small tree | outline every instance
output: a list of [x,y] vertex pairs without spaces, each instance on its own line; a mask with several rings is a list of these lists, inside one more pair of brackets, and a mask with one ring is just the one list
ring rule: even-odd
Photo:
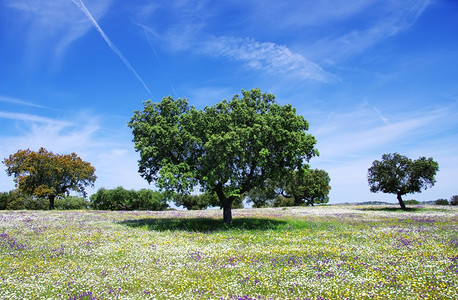
[[268,207],[272,207],[280,193],[279,186],[278,182],[274,182],[271,180],[267,180],[262,186],[255,187],[246,193],[247,202],[252,203],[254,208]]
[[458,195],[455,195],[451,197],[450,201],[450,205],[458,205]]
[[330,178],[327,172],[323,170],[303,168],[303,169],[295,171],[286,183],[282,195],[287,198],[294,198],[294,206],[298,206],[303,204],[312,206],[316,203],[327,203],[329,199],[328,195],[331,188],[329,184],[330,182]]
[[379,192],[396,194],[400,205],[402,209],[406,209],[402,196],[406,194],[419,192],[423,189],[434,186],[435,182],[435,176],[439,168],[437,163],[431,158],[422,157],[413,161],[407,157],[394,152],[394,154],[384,154],[381,161],[375,160],[372,165],[368,170],[368,181],[371,192]]
[[3,161],[7,168],[7,174],[14,177],[15,185],[21,192],[38,197],[46,197],[49,201],[49,208],[54,210],[54,201],[56,197],[61,196],[68,195],[70,191],[74,191],[86,196],[85,187],[94,183],[97,177],[94,175],[95,169],[90,163],[84,161],[74,153],[67,155],[54,154],[48,151],[44,148],[40,148],[38,152],[28,150],[21,150],[11,155]]
[[449,203],[447,199],[437,199],[435,202],[436,205],[449,205]]
[[330,177],[326,171],[318,169],[310,169],[307,165],[303,168],[295,171],[283,177],[281,180],[274,182],[270,180],[266,181],[262,187],[256,187],[247,193],[248,201],[253,203],[253,207],[274,206],[289,206],[312,205],[319,203],[326,203],[330,200],[328,196],[330,189]]

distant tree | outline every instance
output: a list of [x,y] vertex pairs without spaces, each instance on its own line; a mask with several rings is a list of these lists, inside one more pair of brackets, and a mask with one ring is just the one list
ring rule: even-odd
[[281,191],[279,188],[282,184],[278,182],[274,182],[271,180],[266,180],[265,185],[255,187],[246,193],[246,199],[248,203],[252,203],[254,208],[269,207],[275,206],[274,204]]
[[154,191],[146,189],[142,189],[138,191],[132,190],[127,190],[120,186],[114,189],[100,188],[97,192],[90,196],[91,208],[99,210],[150,210],[155,211],[164,210],[168,207],[167,202],[167,198],[165,194],[158,191]]
[[437,199],[435,202],[436,205],[449,205],[449,203],[447,199]]
[[291,207],[296,206],[295,203],[295,199],[293,198],[288,198],[281,195],[278,195],[275,199],[273,203],[273,207]]
[[24,193],[16,189],[6,192],[0,193],[0,210],[25,210],[23,209],[32,210],[43,210],[48,208],[49,204],[46,203],[50,202],[46,199],[29,195]]
[[407,157],[396,153],[392,154],[384,154],[381,161],[375,160],[372,165],[368,170],[368,181],[371,192],[379,192],[396,194],[400,205],[402,209],[406,209],[402,196],[406,194],[421,192],[422,189],[434,186],[436,181],[435,176],[439,168],[438,163],[431,158],[422,157],[413,161]]
[[297,115],[295,109],[288,105],[281,106],[275,102],[273,94],[262,94],[258,88],[250,91],[242,91],[243,97],[235,95],[231,101],[224,100],[218,104],[199,110],[189,106],[186,99],[163,98],[161,103],[145,102],[143,112],[136,111],[128,125],[132,129],[136,151],[140,152],[139,173],[149,182],[156,182],[161,189],[187,194],[198,187],[203,191],[216,193],[223,210],[223,218],[226,223],[232,223],[232,204],[253,188],[261,185],[268,179],[277,180],[292,170],[301,168],[310,158],[318,154],[314,147],[316,141],[314,137],[306,133],[308,125],[304,117]]
[[180,194],[176,194],[173,196],[174,202],[176,206],[184,206],[188,210],[200,210],[205,209],[209,207],[219,203],[217,195],[214,193],[206,192],[208,193],[203,193],[198,195]]
[[3,194],[4,200],[4,209],[9,210],[22,210],[26,209],[25,204],[27,202],[29,202],[32,197],[33,196],[22,194],[19,190],[15,189]]
[[141,189],[136,192],[137,205],[132,205],[132,209],[140,210],[144,210],[157,211],[165,210],[169,207],[167,203],[169,199],[166,194],[159,191],[155,191],[148,189]]
[[7,168],[6,172],[9,176],[13,176],[17,188],[22,192],[38,197],[46,197],[49,201],[49,208],[53,210],[55,198],[59,196],[68,195],[70,191],[74,191],[86,196],[85,187],[89,185],[92,186],[96,179],[95,172],[95,168],[88,163],[84,161],[74,153],[67,155],[56,154],[49,152],[44,148],[40,148],[38,152],[28,150],[21,150],[11,155],[3,161]]
[[451,197],[450,201],[450,205],[458,205],[458,195],[455,195]]
[[329,199],[328,195],[331,188],[330,185],[330,178],[327,172],[323,170],[303,168],[294,172],[287,181],[283,190],[283,196],[287,198],[294,198],[294,206],[304,205],[303,204],[312,206],[317,203],[327,203]]
[[6,192],[1,192],[0,195],[0,210],[5,210],[7,206],[8,202],[8,193]]
[[318,169],[310,169],[306,165],[303,169],[297,170],[285,176],[278,181],[266,181],[262,187],[256,187],[247,193],[247,200],[253,203],[253,207],[264,207],[272,206],[276,207],[283,206],[289,206],[312,205],[319,203],[326,203],[330,200],[328,196],[330,189],[330,177],[326,171]]
[[69,196],[59,197],[55,199],[55,208],[61,210],[76,210],[87,209],[87,208],[90,204],[90,203],[86,197],[73,196],[71,195]]
[[413,199],[409,200],[405,200],[404,203],[407,205],[417,205],[421,203],[417,200]]
[[21,210],[26,209],[25,203],[29,201],[32,197],[31,196],[22,194],[20,191],[16,190],[12,190],[8,192],[4,192],[0,194],[0,210]]

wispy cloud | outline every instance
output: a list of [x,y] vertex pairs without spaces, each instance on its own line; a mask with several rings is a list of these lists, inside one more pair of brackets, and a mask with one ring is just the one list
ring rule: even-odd
[[147,86],[144,81],[129,62],[121,52],[112,42],[104,32],[99,25],[87,8],[82,0],[72,0],[75,5],[85,14],[94,26],[105,41],[113,52],[119,57],[126,67],[130,70],[143,86],[150,96],[152,97],[152,93]]
[[174,93],[175,97],[179,98],[178,94],[175,89],[166,70],[163,65],[155,48],[152,41],[151,42],[150,34],[154,34],[148,27],[141,25],[138,26],[142,27],[149,45],[164,75],[168,82],[171,89]]
[[45,108],[44,106],[20,99],[2,95],[0,95],[0,102],[8,103],[17,105],[33,107],[40,108]]
[[[360,26],[357,28],[346,27],[347,32],[342,32],[338,37],[331,35],[316,42],[306,50],[309,53],[314,53],[314,57],[320,57],[328,62],[334,63],[339,60],[347,58],[353,55],[361,53],[386,39],[396,35],[406,30],[412,26],[432,2],[431,0],[411,0],[409,1],[377,1],[372,4],[378,7],[370,6],[371,10],[381,12],[374,15],[372,21],[365,26]],[[364,15],[364,10],[358,12]]]
[[[34,60],[40,59],[49,52],[54,56],[61,55],[70,44],[81,37],[91,28],[91,24],[88,20],[83,18],[80,12],[75,9],[71,1],[65,0],[44,0],[38,1],[16,0],[6,0],[5,5],[7,9],[6,14],[11,17],[20,24],[24,31],[19,34],[26,34],[26,43],[28,57]],[[95,18],[100,18],[107,12],[112,0],[99,0],[97,1],[91,1],[91,8]]]
[[347,113],[333,113],[329,120],[324,124],[317,131],[318,146],[322,157],[329,159],[339,159],[351,157],[359,157],[369,152],[393,152],[405,150],[408,145],[408,139],[415,139],[419,136],[424,135],[430,129],[432,125],[438,126],[437,121],[445,117],[444,110],[429,111],[427,114],[419,112],[412,112],[408,114],[391,116],[392,121],[388,123],[385,117],[380,117],[381,113],[377,110],[373,110],[373,107],[363,107],[355,111]]
[[306,80],[317,81],[328,81],[332,75],[327,73],[318,65],[308,60],[303,56],[290,50],[288,47],[270,42],[259,42],[253,39],[245,38],[218,37],[209,40],[204,46],[205,51],[215,56],[226,57],[232,60],[244,63],[248,68],[256,70],[263,70],[273,74],[287,75]]
[[0,111],[0,118],[16,120],[26,122],[33,122],[38,123],[51,124],[65,126],[70,125],[70,123],[65,123],[57,122],[54,120],[49,118],[36,115],[33,114],[21,113],[10,112]]

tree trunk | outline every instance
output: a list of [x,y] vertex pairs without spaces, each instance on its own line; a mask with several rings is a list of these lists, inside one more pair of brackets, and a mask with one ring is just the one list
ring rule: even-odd
[[52,210],[54,209],[55,196],[54,195],[50,195],[49,198],[50,203],[49,205],[49,209]]
[[232,203],[234,199],[230,197],[228,199],[225,195],[223,191],[223,185],[219,182],[216,187],[216,193],[219,199],[220,203],[223,208],[223,221],[227,224],[231,224],[232,222],[232,214],[231,210],[232,206]]
[[402,196],[401,194],[397,194],[397,198],[402,210],[406,210],[406,207],[404,201],[402,200]]
[[229,224],[233,223],[232,222],[232,213],[231,209],[232,205],[232,201],[231,201],[227,198],[222,202],[223,206],[223,219],[224,223]]

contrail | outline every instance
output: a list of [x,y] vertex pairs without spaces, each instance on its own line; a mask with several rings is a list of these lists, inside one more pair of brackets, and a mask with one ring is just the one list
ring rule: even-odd
[[86,7],[83,2],[82,0],[72,0],[75,5],[79,7],[82,12],[88,17],[95,27],[100,34],[114,53],[116,53],[125,65],[136,77],[144,87],[152,98],[152,94],[151,92],[143,80],[128,61],[123,55],[119,49],[115,46],[103,31]]
[[179,98],[177,93],[169,78],[169,77],[164,67],[161,62],[157,53],[151,41],[149,36],[148,31],[151,31],[146,26],[139,24],[137,24],[141,27],[142,27],[147,39],[150,46],[158,62],[158,63],[162,70],[170,86],[176,97],[177,98]]

